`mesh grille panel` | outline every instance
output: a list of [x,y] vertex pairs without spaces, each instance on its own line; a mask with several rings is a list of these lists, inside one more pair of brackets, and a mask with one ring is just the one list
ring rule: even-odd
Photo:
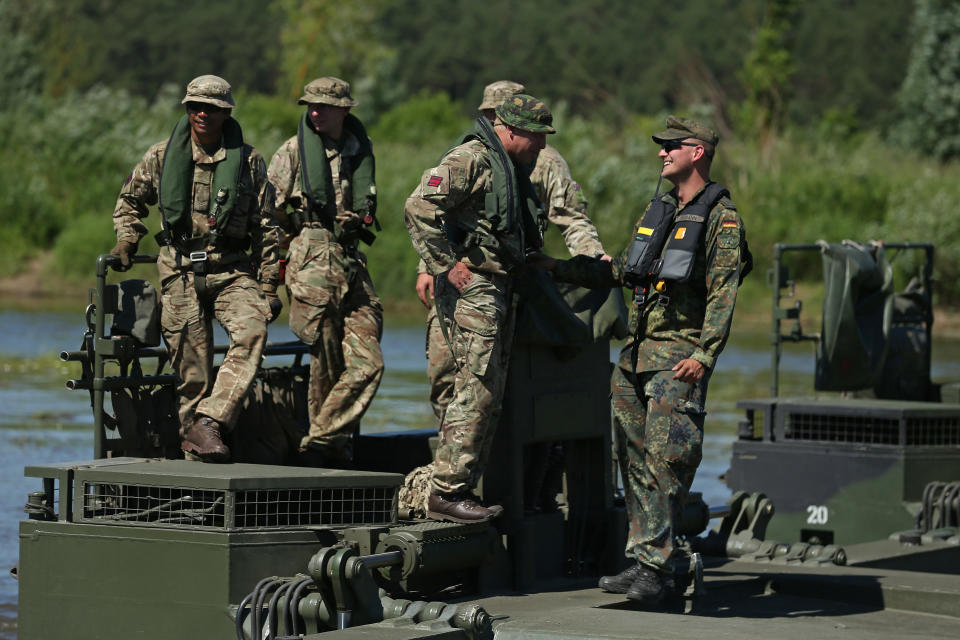
[[786,417],[784,435],[786,439],[797,440],[892,445],[923,446],[960,445],[960,416],[936,417],[911,416],[906,418],[906,442],[900,442],[900,419],[871,416],[829,415],[798,412],[790,412]]
[[83,487],[83,505],[81,519],[88,521],[110,521],[141,525],[167,526],[186,525],[198,528],[224,528],[226,524],[225,514],[226,492],[217,490],[205,490],[175,487],[142,486],[125,484],[90,483],[84,482]]
[[395,488],[373,487],[359,488],[340,488],[245,491],[238,493],[236,507],[236,528],[285,527],[308,525],[361,525],[384,524],[393,522],[396,492]]
[[787,415],[784,433],[785,439],[896,445],[899,441],[899,421],[895,419],[841,415],[825,415],[809,413],[792,412]]
[[220,530],[240,530],[284,528],[307,526],[380,525],[395,522],[397,489],[393,487],[378,487],[267,489],[236,491],[84,482],[80,521],[122,523],[140,526],[179,527]]
[[953,416],[939,418],[935,417],[921,418],[912,418],[907,420],[906,433],[907,445],[960,445],[960,418]]

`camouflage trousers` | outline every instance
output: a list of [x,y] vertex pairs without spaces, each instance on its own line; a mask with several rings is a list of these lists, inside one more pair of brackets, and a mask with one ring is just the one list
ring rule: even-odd
[[629,527],[627,536],[626,555],[652,567],[666,567],[674,551],[674,523],[685,502],[701,459],[704,421],[704,405],[709,377],[709,371],[699,383],[693,384],[673,380],[674,371],[650,371],[632,374],[621,366],[614,367],[612,382],[615,445],[625,493]]
[[427,374],[430,386],[430,402],[437,419],[438,428],[443,423],[444,415],[453,396],[455,376],[457,368],[450,345],[444,337],[436,311],[436,307],[432,306],[428,314],[427,321],[426,342]]
[[440,427],[440,438],[433,465],[433,489],[442,493],[454,493],[475,488],[486,466],[499,418],[506,379],[514,326],[514,318],[507,276],[474,272],[471,281],[460,294],[443,278],[437,278],[435,292],[436,302],[449,329],[456,366],[452,394]]
[[353,437],[379,386],[384,368],[380,343],[383,327],[382,305],[376,294],[362,254],[335,241],[331,233],[324,229],[305,228],[291,243],[288,258],[286,282],[290,298],[290,328],[310,349],[310,377],[308,389],[309,430],[299,447],[317,446],[340,460],[352,460]]
[[[256,281],[249,272],[249,262],[240,262],[206,276],[205,305],[201,305],[195,289],[193,272],[177,270],[171,257],[162,251],[159,262],[162,300],[161,329],[170,353],[170,360],[180,379],[177,387],[181,433],[192,424],[196,413],[205,415],[224,425],[226,431],[232,429],[244,398],[252,383],[259,367],[267,335],[267,320],[270,316],[269,306]],[[214,341],[212,321],[213,316],[222,325],[229,339],[229,347],[214,379],[213,353]]]

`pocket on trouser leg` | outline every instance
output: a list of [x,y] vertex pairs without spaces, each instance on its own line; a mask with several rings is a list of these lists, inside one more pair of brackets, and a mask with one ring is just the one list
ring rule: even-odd
[[472,373],[477,376],[481,377],[485,375],[495,348],[499,329],[497,318],[465,304],[462,299],[454,313],[454,322],[456,326],[456,353],[458,361]]
[[167,332],[177,332],[189,325],[200,321],[200,307],[195,292],[191,289],[187,289],[178,281],[174,286],[162,293],[161,312],[161,328]]

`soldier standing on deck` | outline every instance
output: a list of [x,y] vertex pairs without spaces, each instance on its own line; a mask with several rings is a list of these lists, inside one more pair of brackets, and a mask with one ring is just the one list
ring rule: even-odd
[[544,260],[538,264],[554,272],[554,279],[593,287],[630,286],[635,288],[635,305],[631,320],[633,337],[623,348],[612,382],[617,452],[626,493],[629,523],[626,556],[636,562],[622,573],[600,579],[600,588],[648,605],[659,604],[671,584],[670,560],[674,552],[674,526],[701,460],[707,386],[718,357],[729,336],[738,287],[751,266],[743,224],[725,188],[710,180],[710,167],[719,138],[714,131],[695,121],[669,116],[666,130],[652,137],[661,147],[662,175],[676,186],[668,193],[654,198],[635,229],[634,240],[623,256],[610,263],[578,258],[567,261]]
[[[548,144],[539,154],[530,174],[530,181],[538,198],[546,209],[548,220],[559,227],[571,255],[605,256],[605,252],[601,244],[595,227],[587,215],[587,202],[578,183],[573,180],[567,163],[555,148]],[[421,259],[418,269],[416,291],[419,299],[429,311],[427,319],[427,345],[428,375],[431,389],[430,400],[439,425],[453,393],[456,364],[449,347],[441,332],[433,302],[433,276],[428,273],[425,264]],[[526,90],[522,84],[504,80],[491,83],[485,87],[482,99],[478,111],[492,123],[496,118],[494,110],[508,98]]]
[[[156,236],[162,247],[157,261],[162,295],[161,329],[179,378],[178,391],[183,451],[206,461],[228,461],[230,453],[221,437],[234,426],[244,396],[250,387],[260,363],[267,333],[266,324],[277,317],[282,307],[277,295],[279,233],[273,213],[273,196],[262,157],[253,147],[244,143],[240,126],[230,115],[234,104],[230,85],[218,76],[204,75],[189,82],[183,102],[186,111],[169,138],[150,147],[121,190],[113,216],[118,242],[110,253],[120,260],[113,268],[127,270],[147,229],[142,221],[148,214],[148,206],[159,203],[164,230]],[[221,322],[231,343],[214,380],[212,317]]]
[[437,308],[457,362],[452,395],[440,428],[440,441],[433,464],[432,491],[427,501],[427,513],[431,518],[467,522],[486,521],[502,512],[501,506],[483,507],[472,493],[485,468],[498,420],[513,333],[513,316],[511,300],[512,272],[523,265],[526,251],[539,247],[539,232],[533,216],[538,203],[525,171],[519,168],[532,163],[545,145],[546,134],[555,133],[550,112],[541,100],[519,93],[496,108],[496,122],[479,117],[471,134],[445,155],[437,167],[427,170],[405,206],[405,219],[413,244],[435,281]]
[[307,106],[297,134],[284,143],[272,158],[267,174],[275,187],[277,215],[288,232],[295,236],[290,245],[285,279],[291,302],[290,329],[310,347],[311,359],[308,398],[310,428],[300,445],[301,463],[311,466],[351,466],[353,462],[353,439],[381,381],[384,365],[380,345],[384,315],[366,266],[366,257],[358,249],[358,240],[371,244],[375,236],[369,227],[376,224],[376,190],[372,144],[360,120],[348,112],[358,103],[350,96],[350,85],[337,77],[322,77],[307,84],[299,103]]

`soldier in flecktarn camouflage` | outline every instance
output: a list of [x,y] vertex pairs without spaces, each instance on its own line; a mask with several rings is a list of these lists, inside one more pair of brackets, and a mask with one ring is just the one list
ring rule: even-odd
[[593,287],[634,286],[635,302],[631,319],[632,338],[624,347],[612,379],[616,448],[626,492],[629,526],[626,555],[637,562],[619,575],[601,578],[600,587],[648,605],[658,604],[670,587],[670,560],[674,552],[674,523],[683,506],[701,459],[707,384],[729,334],[738,288],[751,263],[742,222],[724,187],[710,180],[710,167],[719,138],[713,130],[693,120],[669,116],[666,130],[652,137],[661,146],[662,176],[675,184],[674,190],[653,199],[635,228],[634,240],[622,256],[609,262],[580,257],[560,262],[545,257],[538,265],[553,271],[555,279]]
[[291,235],[285,279],[290,299],[290,325],[293,332],[310,347],[311,359],[308,391],[309,431],[300,444],[300,463],[308,466],[349,467],[353,462],[353,440],[379,386],[384,368],[380,344],[383,326],[383,307],[375,292],[359,242],[372,243],[374,236],[371,226],[377,229],[373,146],[360,120],[348,112],[358,103],[350,95],[350,85],[337,77],[322,77],[307,84],[298,103],[306,105],[297,134],[282,145],[271,160],[267,175],[275,188],[277,214],[285,230]]
[[[250,388],[262,358],[268,323],[277,317],[282,306],[276,294],[279,280],[279,231],[274,214],[273,191],[267,179],[265,161],[255,149],[244,142],[239,124],[231,116],[234,102],[230,85],[218,76],[204,75],[189,82],[184,99],[185,112],[168,139],[152,146],[124,183],[113,216],[118,242],[111,252],[116,270],[127,270],[147,229],[142,219],[148,215],[148,206],[160,203],[163,231],[156,237],[161,246],[158,263],[162,297],[161,328],[179,377],[178,392],[183,451],[190,457],[219,462],[229,460],[230,452],[221,437],[234,426],[244,396]],[[231,342],[216,378],[213,374],[213,317],[225,328]]]
[[499,104],[493,124],[484,117],[477,118],[473,131],[443,157],[439,165],[426,171],[405,206],[405,220],[412,241],[434,283],[439,323],[445,327],[447,348],[452,350],[456,369],[452,393],[440,426],[440,440],[433,464],[431,491],[425,504],[427,515],[435,519],[469,522],[489,520],[503,511],[499,505],[484,507],[472,493],[486,465],[499,416],[513,333],[511,294],[514,271],[524,265],[526,251],[540,247],[539,231],[534,216],[539,204],[524,167],[532,163],[545,145],[546,134],[553,133],[552,116],[541,100],[520,93]]

